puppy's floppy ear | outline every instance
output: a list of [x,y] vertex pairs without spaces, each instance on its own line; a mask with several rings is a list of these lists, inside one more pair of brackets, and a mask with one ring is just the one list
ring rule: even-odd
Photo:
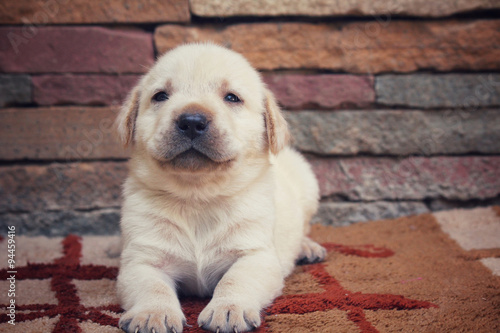
[[276,155],[289,143],[290,139],[290,134],[287,123],[272,93],[267,89],[265,89],[265,121],[269,148],[272,153]]
[[120,111],[117,117],[115,127],[121,141],[125,147],[126,147],[134,141],[135,124],[139,108],[140,91],[137,85],[129,94],[126,100],[122,106]]

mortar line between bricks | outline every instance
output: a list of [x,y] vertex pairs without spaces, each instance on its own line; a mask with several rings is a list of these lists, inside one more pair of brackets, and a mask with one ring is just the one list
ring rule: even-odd
[[[373,104],[368,107],[360,108],[327,108],[318,106],[314,108],[291,108],[281,107],[282,110],[290,113],[301,112],[322,112],[326,113],[331,112],[368,112],[396,111],[419,112],[438,112],[455,111],[470,112],[485,111],[500,112],[500,104],[496,105],[497,104],[488,105],[475,108],[451,107],[438,107],[432,108],[414,107],[410,107],[406,105]],[[30,103],[28,104],[12,105],[8,105],[0,108],[0,113],[2,109],[27,109],[50,108],[56,109],[71,108],[85,108],[89,109],[96,108],[117,108],[121,107],[121,104],[102,104],[98,105],[86,104],[50,104],[45,105]]]
[[[192,25],[222,25],[270,23],[278,24],[283,23],[311,23],[315,24],[336,23],[369,22],[376,21],[376,17],[387,14],[381,13],[372,15],[368,14],[363,16],[349,15],[331,15],[327,16],[313,15],[275,15],[277,16],[255,14],[251,15],[246,15],[222,17],[205,17],[197,15],[190,11],[190,20],[186,21],[178,21],[124,22],[96,22],[60,23],[43,24],[43,27],[97,27],[114,28],[131,27],[138,28],[146,33],[153,33],[157,27],[165,25],[194,26]],[[473,10],[451,14],[452,15],[434,17],[397,14],[391,14],[391,20],[396,21],[406,21],[419,22],[423,21],[438,22],[453,20],[464,21],[473,20],[497,20],[500,10],[492,9],[485,9],[483,10]],[[24,27],[25,23],[3,23],[0,27]]]
[[324,200],[324,198],[321,199],[320,204],[350,204],[354,205],[387,204],[399,204],[403,205],[408,204],[422,204],[430,211],[438,211],[442,209],[433,206],[440,204],[440,203],[446,207],[466,208],[469,207],[485,207],[495,205],[500,205],[500,195],[494,197],[483,199],[469,199],[465,200],[451,199],[441,197],[431,198],[426,197],[426,198],[415,200],[382,199],[373,201],[357,201],[359,200],[346,201]]
[[127,73],[105,72],[44,72],[38,73],[39,72],[35,73],[0,73],[3,75],[29,75],[34,77],[45,76],[56,76],[60,77],[69,76],[79,76],[84,77],[91,76],[111,76],[116,77],[127,76],[138,77],[144,75],[145,73]]
[[[381,158],[399,160],[411,158],[444,158],[448,157],[452,158],[469,157],[485,158],[492,157],[500,157],[500,154],[473,152],[462,154],[446,154],[426,155],[422,154],[400,155],[372,154],[361,152],[358,154],[343,155],[335,154],[321,154],[316,152],[304,150],[299,151],[306,157],[322,159],[349,159],[372,158],[376,159]],[[68,165],[84,163],[127,163],[130,158],[104,158],[100,159],[68,160],[47,159],[32,160],[19,159],[21,160],[0,160],[0,167],[34,166],[64,165]]]
[[[191,13],[191,22],[184,22],[185,25],[221,25],[244,24],[272,23],[276,24],[285,23],[316,23],[320,24],[331,23],[336,23],[369,22],[376,21],[376,17],[386,14],[382,13],[372,15],[366,14],[365,16],[347,15],[342,16],[338,15],[323,16],[315,15],[283,15],[279,16],[253,15],[246,15],[222,17],[205,17]],[[461,20],[466,21],[471,19],[482,20],[497,20],[500,10],[488,9],[486,10],[473,10],[445,16],[431,17],[414,16],[401,14],[391,14],[391,20],[398,21],[411,21],[418,22],[422,21],[439,22],[453,20]],[[169,24],[179,24],[174,22]]]
[[[370,76],[376,77],[388,75],[397,76],[408,76],[426,74],[443,76],[456,74],[469,75],[499,74],[500,70],[490,69],[476,70],[478,71],[460,69],[451,71],[439,71],[428,69],[420,69],[410,72],[368,72],[364,73],[356,72],[352,72],[322,68],[309,67],[307,68],[287,68],[265,69],[258,69],[258,72],[264,75],[269,75],[273,74],[280,75],[292,74],[301,75],[346,75],[363,77]],[[147,74],[144,72],[91,72],[1,72],[2,75],[29,75],[33,76],[52,75],[64,76],[65,75],[76,75],[80,76],[93,75],[120,76],[141,76]]]
[[281,75],[285,74],[310,75],[339,75],[362,76],[372,76],[375,78],[379,76],[391,75],[396,76],[406,76],[427,74],[430,75],[441,75],[443,76],[455,74],[464,75],[476,75],[495,74],[499,74],[500,70],[492,69],[487,69],[475,71],[470,70],[443,71],[428,69],[420,69],[410,72],[387,71],[373,72],[350,72],[342,70],[338,70],[323,68],[309,67],[307,68],[286,68],[266,69],[258,70],[262,75],[276,74]]
[[53,213],[66,212],[71,211],[81,213],[85,213],[100,212],[112,210],[113,211],[121,209],[121,206],[108,206],[110,207],[92,208],[82,208],[62,209],[30,210],[28,211],[22,210],[4,211],[0,212],[0,217],[4,215],[13,214],[19,214],[19,215],[23,214],[46,213]]
[[117,76],[115,77],[124,76],[141,76],[146,74],[146,72],[89,72],[3,72],[0,74],[7,75],[28,75],[32,76],[55,75],[60,76],[71,75],[86,76],[90,75],[111,76]]
[[500,104],[494,104],[471,108],[467,108],[456,106],[453,106],[428,108],[413,106],[413,107],[406,105],[394,105],[374,103],[367,107],[361,108],[362,107],[354,108],[327,108],[323,107],[307,108],[296,107],[292,108],[281,107],[283,111],[292,112],[337,112],[341,111],[346,112],[355,112],[366,111],[370,112],[393,111],[422,112],[444,112],[448,111],[465,112],[490,111],[495,112],[500,112]]
[[299,151],[306,157],[321,159],[349,159],[372,158],[376,159],[381,158],[389,159],[402,160],[412,158],[443,158],[450,157],[454,158],[467,157],[475,157],[479,158],[484,157],[500,157],[500,154],[482,153],[477,152],[473,152],[461,154],[441,154],[431,155],[419,154],[403,155],[371,154],[361,152],[357,154],[348,155],[330,154],[322,154],[315,152],[304,150]]
[[430,199],[423,199],[422,202],[429,211],[432,211],[432,200]]
[[494,74],[498,74],[500,71],[499,69],[481,69],[475,70],[461,69],[446,71],[441,71],[433,69],[429,69],[419,68],[418,70],[410,72],[396,72],[392,71],[372,73],[371,75],[376,76],[374,77],[387,75],[396,76],[408,76],[424,74],[443,76],[456,74],[469,75],[477,75]]
[[61,165],[68,165],[84,163],[117,163],[121,162],[126,163],[130,159],[126,158],[103,158],[101,159],[95,159],[73,160],[59,160],[55,159],[25,160],[26,159],[18,160],[0,160],[0,167],[4,167],[7,166],[11,167],[24,166],[38,166]]
[[[427,70],[422,69],[411,72],[389,72],[365,73],[341,71],[310,67],[311,68],[287,68],[269,69],[257,70],[262,74],[276,74],[281,75],[285,74],[310,75],[319,75],[323,74],[328,75],[341,75],[364,76],[371,76],[375,77],[387,75],[406,76],[425,74],[447,75],[456,74],[476,75],[495,74],[499,74],[500,70],[496,70],[470,71],[465,70],[449,71],[445,72],[441,71]],[[83,76],[90,75],[123,76],[142,76],[146,74],[145,72],[62,72],[2,72],[3,75],[28,75],[32,76],[53,75],[57,75],[61,76],[68,75],[76,75]],[[160,54],[156,53],[155,57],[162,55]]]
[[[472,112],[488,110],[496,111],[500,111],[500,110],[495,110],[500,107],[500,104],[494,104],[472,108],[467,108],[456,106],[439,107],[427,108],[412,106],[414,107],[403,104],[396,104],[392,105],[388,104],[382,104],[376,103],[373,105],[374,109],[358,109],[361,110],[386,111],[393,111],[397,110],[406,111],[418,111],[423,112],[432,111],[436,112],[453,111],[468,111]],[[375,89],[375,94],[377,91]],[[352,111],[357,111],[357,109]],[[352,110],[345,110],[348,111]]]
[[321,202],[349,203],[364,203],[387,202],[392,202],[396,203],[403,202],[421,202],[428,201],[441,200],[451,202],[483,202],[487,201],[500,200],[500,194],[496,195],[497,196],[481,199],[477,198],[467,199],[468,200],[451,199],[440,196],[434,197],[425,197],[416,199],[404,198],[399,199],[391,198],[383,198],[372,200],[366,200],[348,199],[346,196],[346,200],[337,200],[340,196],[334,195],[325,196],[321,197]]
[[[346,202],[351,203],[361,203],[386,202],[421,202],[428,198],[416,199],[404,198],[400,199],[390,198],[382,198],[370,200],[366,199],[367,200],[357,199],[350,199],[346,197],[346,199],[345,200],[337,195],[333,194],[334,195],[325,196],[321,197],[321,202],[331,202],[342,203]],[[429,198],[430,200],[439,199],[444,199],[442,198]]]
[[[110,207],[92,208],[76,208],[72,211],[84,213],[88,212],[103,211],[108,210],[112,210],[121,209],[121,206],[108,206]],[[67,210],[53,210],[55,211],[50,211],[52,212],[65,211]]]

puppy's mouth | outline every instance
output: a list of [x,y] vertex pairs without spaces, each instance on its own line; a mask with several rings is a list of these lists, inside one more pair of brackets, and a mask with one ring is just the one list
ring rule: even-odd
[[183,152],[178,154],[174,157],[168,160],[169,164],[176,169],[181,169],[185,170],[194,171],[208,169],[212,169],[223,166],[226,166],[231,163],[233,159],[227,158],[222,158],[222,156],[215,156],[213,157],[193,147],[191,147]]
[[170,143],[168,149],[160,149],[164,152],[158,155],[157,153],[155,158],[162,167],[169,167],[179,171],[187,171],[191,172],[198,171],[210,171],[227,168],[234,162],[235,158],[232,154],[228,154],[220,151],[217,147],[213,147],[203,140],[188,142],[184,140],[175,140]]

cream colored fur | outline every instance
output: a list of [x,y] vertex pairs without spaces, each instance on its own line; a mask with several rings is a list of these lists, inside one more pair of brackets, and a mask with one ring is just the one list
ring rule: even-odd
[[[260,311],[281,293],[284,279],[292,270],[297,259],[310,262],[324,259],[324,249],[306,237],[310,219],[318,206],[318,187],[316,179],[304,158],[287,146],[289,136],[286,123],[272,95],[263,84],[259,75],[242,56],[224,48],[209,44],[192,44],[179,47],[162,56],[132,91],[117,119],[118,131],[124,143],[132,146],[129,176],[125,182],[121,224],[124,245],[118,279],[118,293],[125,312],[120,320],[120,327],[127,332],[182,332],[185,321],[178,298],[179,294],[213,297],[199,317],[198,324],[207,330],[225,332],[241,332],[251,330],[261,325]],[[179,116],[186,113],[202,114],[209,119],[210,135],[200,141],[200,153],[181,153],[185,141],[178,133]],[[168,100],[158,102],[152,97],[163,90],[168,94]],[[242,100],[236,103],[225,100],[229,92]]]

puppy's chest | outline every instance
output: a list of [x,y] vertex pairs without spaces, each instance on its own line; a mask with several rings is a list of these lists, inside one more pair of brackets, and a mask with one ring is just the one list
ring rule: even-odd
[[179,293],[187,295],[208,296],[212,294],[215,287],[222,277],[238,258],[241,252],[234,245],[230,230],[225,228],[218,228],[214,226],[212,229],[199,230],[191,229],[184,230],[178,233],[176,237],[169,239],[166,243],[168,255],[164,259],[162,267],[167,273],[174,273]]
[[178,280],[179,292],[186,295],[208,296],[212,294],[217,284],[223,276],[239,257],[237,249],[228,249],[220,244],[213,238],[211,241],[196,239],[190,241],[190,253],[180,265]]
[[211,255],[203,254],[198,256],[195,261],[187,262],[187,269],[179,280],[179,293],[186,295],[208,296],[212,295],[216,286],[230,267],[232,266],[237,259],[237,256],[233,253],[230,252],[220,253],[221,254]]
[[215,210],[207,209],[202,211],[191,209],[189,215],[178,212],[169,216],[166,224],[168,231],[164,230],[163,235],[167,235],[168,239],[164,244],[164,253],[172,255],[175,259],[171,262],[166,258],[167,263],[164,267],[173,272],[178,286],[178,291],[183,294],[191,295],[208,296],[212,294],[217,284],[225,273],[243,253],[255,246],[255,239],[260,239],[260,233],[256,233],[255,225],[248,222],[235,213],[236,207],[232,205],[232,209],[227,209],[223,214],[219,209]]

